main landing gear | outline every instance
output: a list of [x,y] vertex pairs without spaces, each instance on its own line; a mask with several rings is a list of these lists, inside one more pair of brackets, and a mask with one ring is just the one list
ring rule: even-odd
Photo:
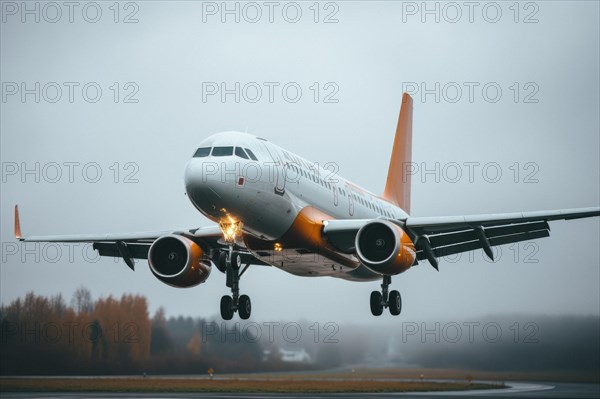
[[225,320],[231,320],[235,312],[239,312],[240,318],[245,320],[249,318],[251,314],[251,302],[248,295],[239,295],[239,284],[240,278],[249,265],[246,265],[241,271],[241,258],[239,253],[234,250],[233,245],[230,245],[228,251],[221,251],[218,257],[217,264],[218,269],[226,274],[226,286],[231,288],[232,296],[226,295],[221,298],[220,307],[221,316]]
[[393,289],[388,295],[388,288],[391,282],[391,276],[383,276],[383,282],[381,285],[382,291],[372,291],[370,298],[370,305],[371,311],[374,316],[379,316],[383,313],[383,309],[389,307],[391,315],[400,315],[402,306],[401,296],[399,292]]

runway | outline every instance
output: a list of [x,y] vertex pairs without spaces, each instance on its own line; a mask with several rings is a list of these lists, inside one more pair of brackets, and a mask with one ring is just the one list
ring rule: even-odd
[[399,398],[403,399],[416,398],[456,397],[485,398],[489,399],[498,398],[563,398],[584,399],[600,397],[600,384],[532,382],[507,382],[508,388],[502,389],[474,391],[434,392],[412,393],[356,393],[296,394],[233,393],[126,393],[30,393],[26,392],[0,393],[0,398],[13,399],[90,399],[94,398],[103,399],[143,398],[164,399],[218,398],[223,399],[254,399],[267,398],[272,399],[295,398],[337,399],[344,398],[358,398],[367,396],[371,398]]

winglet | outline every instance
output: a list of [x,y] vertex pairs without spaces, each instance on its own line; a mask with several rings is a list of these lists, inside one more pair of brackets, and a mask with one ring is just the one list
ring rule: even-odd
[[398,206],[408,213],[410,213],[410,193],[411,181],[410,168],[412,148],[412,125],[413,101],[411,97],[408,93],[403,93],[402,102],[391,156],[386,184],[382,197]]
[[21,232],[19,214],[18,205],[15,205],[14,222],[14,231],[15,239],[19,240],[23,240]]

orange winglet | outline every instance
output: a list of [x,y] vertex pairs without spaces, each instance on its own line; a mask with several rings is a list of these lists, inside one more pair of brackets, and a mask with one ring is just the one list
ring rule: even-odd
[[408,213],[410,213],[410,196],[411,178],[410,174],[406,173],[411,162],[412,144],[412,125],[413,103],[411,96],[404,92],[397,126],[388,172],[386,184],[382,197],[398,206]]
[[16,239],[21,240],[22,240],[22,236],[21,232],[19,214],[18,205],[15,205],[14,224],[14,234]]

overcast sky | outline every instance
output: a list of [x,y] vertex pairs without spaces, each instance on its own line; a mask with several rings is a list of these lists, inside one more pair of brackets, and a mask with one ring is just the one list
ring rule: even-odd
[[[142,1],[110,8],[112,3],[79,3],[72,9],[38,3],[39,16],[23,12],[21,2],[2,2],[1,47],[1,157],[2,165],[0,302],[7,303],[29,291],[47,295],[61,292],[68,299],[80,284],[90,288],[95,297],[135,292],[148,297],[152,311],[163,305],[169,315],[215,316],[221,295],[229,293],[216,267],[206,284],[190,289],[174,289],[156,280],[142,260],[133,273],[124,263],[107,258],[91,263],[82,256],[83,246],[75,247],[72,261],[65,245],[54,264],[55,248],[36,247],[22,260],[24,247],[13,243],[13,204],[20,204],[22,232],[27,235],[116,232],[190,228],[211,224],[193,208],[184,193],[183,168],[200,141],[212,133],[228,130],[249,131],[315,162],[337,162],[340,174],[374,193],[382,193],[403,89],[411,89],[414,99],[413,160],[419,169],[412,180],[412,214],[420,216],[474,214],[599,206],[599,171],[599,2],[479,3],[471,9],[461,4],[426,3],[431,13],[424,12],[421,2],[385,2],[278,3],[271,9],[261,3],[226,3],[240,15],[223,13],[222,3]],[[437,317],[467,319],[495,313],[600,314],[599,221],[595,219],[551,223],[551,238],[503,248],[495,263],[487,262],[479,251],[449,262],[442,259],[439,273],[425,263],[393,279],[392,287],[403,295],[403,321]],[[355,283],[326,278],[299,278],[274,268],[254,267],[243,276],[240,289],[251,296],[255,320],[296,319],[375,323],[369,311],[369,294],[379,283]],[[223,83],[233,94],[207,92]],[[239,85],[239,102],[235,101],[236,81]]]

